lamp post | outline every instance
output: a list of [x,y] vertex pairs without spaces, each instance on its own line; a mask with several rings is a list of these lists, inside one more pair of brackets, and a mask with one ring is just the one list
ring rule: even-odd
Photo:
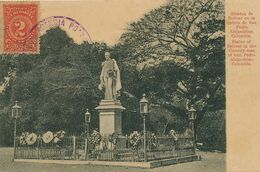
[[140,114],[142,115],[143,119],[143,128],[144,132],[143,130],[144,134],[144,148],[143,146],[144,150],[144,162],[148,161],[147,160],[147,156],[146,143],[146,117],[148,113],[148,99],[147,101],[146,96],[144,93],[143,96],[141,100],[140,101]]
[[194,127],[195,123],[194,125],[195,121],[196,117],[197,119],[197,111],[198,110],[194,109],[193,104],[189,110],[189,120],[190,124],[189,124],[191,127],[193,137],[194,147],[194,153],[195,151],[195,132]]
[[21,113],[21,109],[23,109],[18,105],[18,101],[17,100],[15,104],[12,108],[12,118],[14,121],[14,136],[13,140],[14,144],[13,142],[14,149],[13,156],[13,160],[15,159],[15,155],[16,143],[16,120]]
[[194,139],[195,137],[194,126],[194,122],[197,117],[197,110],[193,108],[195,107],[191,106],[191,108],[189,110],[189,119],[191,127],[193,134]]
[[[85,135],[86,133],[88,138],[89,134],[89,127],[91,116],[91,115],[88,110],[87,108],[87,112],[85,114],[85,127],[86,125],[85,130]],[[86,129],[86,127],[87,127],[87,128]],[[87,131],[86,132],[86,130],[87,130]]]
[[[85,144],[86,142],[85,151],[86,155],[85,153],[85,159],[89,158],[88,157],[89,145],[89,135],[90,131],[89,133],[89,127],[90,123],[91,115],[88,110],[87,108],[87,112],[85,114],[85,134],[87,134],[87,138]],[[87,129],[87,133],[86,131]]]

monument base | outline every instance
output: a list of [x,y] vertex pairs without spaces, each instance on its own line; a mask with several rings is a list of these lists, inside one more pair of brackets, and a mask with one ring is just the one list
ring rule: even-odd
[[122,134],[122,121],[121,112],[126,109],[121,105],[121,104],[119,100],[101,100],[101,101],[98,107],[94,108],[99,111],[99,115],[100,133],[102,135],[109,135],[113,133]]

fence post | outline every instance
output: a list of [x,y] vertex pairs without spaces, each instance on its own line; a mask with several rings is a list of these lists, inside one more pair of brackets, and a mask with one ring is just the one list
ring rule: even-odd
[[73,159],[76,160],[76,138],[77,137],[73,136]]
[[37,159],[40,159],[39,152],[39,139],[37,139],[36,143],[37,141]]
[[88,139],[85,139],[85,160],[89,159],[88,158],[88,145],[89,147],[88,143]]
[[13,162],[15,160],[16,156],[16,118],[14,118],[14,137],[13,144],[14,148],[12,149],[14,149],[13,156]]

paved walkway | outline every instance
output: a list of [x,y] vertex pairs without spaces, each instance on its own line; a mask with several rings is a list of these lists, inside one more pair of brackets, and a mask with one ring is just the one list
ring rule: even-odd
[[141,169],[135,168],[115,167],[97,166],[83,165],[70,165],[52,164],[48,164],[28,163],[12,162],[12,148],[0,148],[0,172],[75,172],[132,172],[144,172],[142,171],[149,172],[225,172],[225,158],[226,154],[220,153],[215,153],[197,152],[202,155],[202,161],[197,161],[186,163],[152,169]]

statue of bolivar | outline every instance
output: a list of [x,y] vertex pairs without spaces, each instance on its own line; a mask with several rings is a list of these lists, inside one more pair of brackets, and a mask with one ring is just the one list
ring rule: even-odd
[[109,52],[105,52],[105,56],[106,60],[102,63],[102,70],[100,76],[100,83],[98,87],[101,91],[102,90],[104,89],[105,93],[104,99],[107,100],[116,100],[118,95],[119,95],[119,91],[121,88],[120,71],[117,64],[115,60],[110,57],[110,53]]

